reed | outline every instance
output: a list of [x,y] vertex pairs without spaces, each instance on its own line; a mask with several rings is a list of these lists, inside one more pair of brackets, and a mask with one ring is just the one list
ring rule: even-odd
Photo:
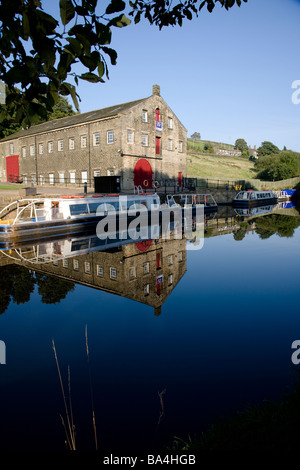
[[[66,436],[66,440],[67,446],[69,450],[76,450],[75,434],[75,426],[73,416],[73,410],[71,398],[71,379],[70,368],[68,365],[68,401],[67,399],[64,387],[54,340],[52,340],[52,344],[56,363],[58,372],[59,380],[61,388],[64,403],[65,413],[66,414],[65,418],[61,415],[60,415],[62,423]],[[95,413],[92,381],[91,366],[90,353],[89,349],[87,329],[87,324],[85,330],[85,341],[86,351],[89,373],[89,381],[91,401],[92,413],[92,422],[94,435],[95,445],[96,450],[98,450],[98,441],[97,434]]]

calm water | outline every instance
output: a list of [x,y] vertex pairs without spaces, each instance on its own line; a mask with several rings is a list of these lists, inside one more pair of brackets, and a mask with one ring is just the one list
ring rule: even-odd
[[[291,217],[282,210],[252,219],[237,219],[233,213],[222,213],[208,221],[203,249],[195,250],[195,245],[182,240],[154,240],[148,243],[133,243],[112,248],[108,251],[88,249],[87,240],[75,241],[72,249],[85,248],[87,253],[64,257],[72,248],[70,239],[38,247],[39,253],[26,250],[0,253],[1,299],[0,338],[6,344],[6,365],[0,365],[1,405],[0,449],[59,450],[65,448],[65,435],[60,416],[66,416],[52,344],[54,339],[63,381],[68,396],[68,365],[70,369],[71,396],[78,449],[94,449],[90,379],[95,413],[99,447],[103,450],[141,449],[145,450],[169,444],[175,435],[183,438],[201,432],[220,419],[226,419],[231,413],[268,398],[277,399],[293,384],[291,343],[300,337],[299,292],[300,266],[300,223],[296,210]],[[86,327],[90,356],[90,368],[87,360],[85,331]],[[55,263],[35,263],[39,254],[39,260],[56,259]],[[24,259],[15,263],[8,256]]]

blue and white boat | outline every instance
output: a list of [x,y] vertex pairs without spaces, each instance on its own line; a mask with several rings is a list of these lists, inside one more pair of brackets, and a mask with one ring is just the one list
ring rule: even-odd
[[277,195],[271,190],[258,191],[250,190],[242,191],[238,192],[233,201],[233,207],[250,207],[259,206],[272,205],[277,203],[278,199]]

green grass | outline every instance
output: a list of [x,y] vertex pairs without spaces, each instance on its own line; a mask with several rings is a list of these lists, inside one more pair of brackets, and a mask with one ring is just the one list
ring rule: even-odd
[[0,190],[14,190],[19,189],[22,187],[18,185],[19,186],[4,185],[0,185]]
[[189,152],[187,156],[187,176],[192,177],[230,179],[234,180],[251,179],[256,177],[257,173],[252,162],[246,158],[240,157],[233,157],[201,155]]

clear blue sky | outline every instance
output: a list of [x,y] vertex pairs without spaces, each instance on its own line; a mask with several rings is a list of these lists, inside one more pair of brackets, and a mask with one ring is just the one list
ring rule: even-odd
[[[292,104],[292,82],[300,79],[299,48],[300,0],[250,0],[239,8],[235,6],[229,12],[217,5],[212,14],[203,10],[198,17],[191,21],[185,20],[183,27],[169,27],[162,30],[148,24],[145,20],[122,29],[114,28],[111,46],[119,52],[117,66],[110,66],[110,79],[104,84],[91,84],[82,81],[78,89],[81,98],[80,109],[83,112],[145,97],[152,94],[152,84],[160,84],[162,96],[188,130],[188,137],[197,130],[203,139],[232,143],[238,138],[245,138],[248,144],[259,146],[263,140],[273,141],[280,149],[284,146],[300,152],[300,105]],[[48,0],[42,4],[47,11]]]

